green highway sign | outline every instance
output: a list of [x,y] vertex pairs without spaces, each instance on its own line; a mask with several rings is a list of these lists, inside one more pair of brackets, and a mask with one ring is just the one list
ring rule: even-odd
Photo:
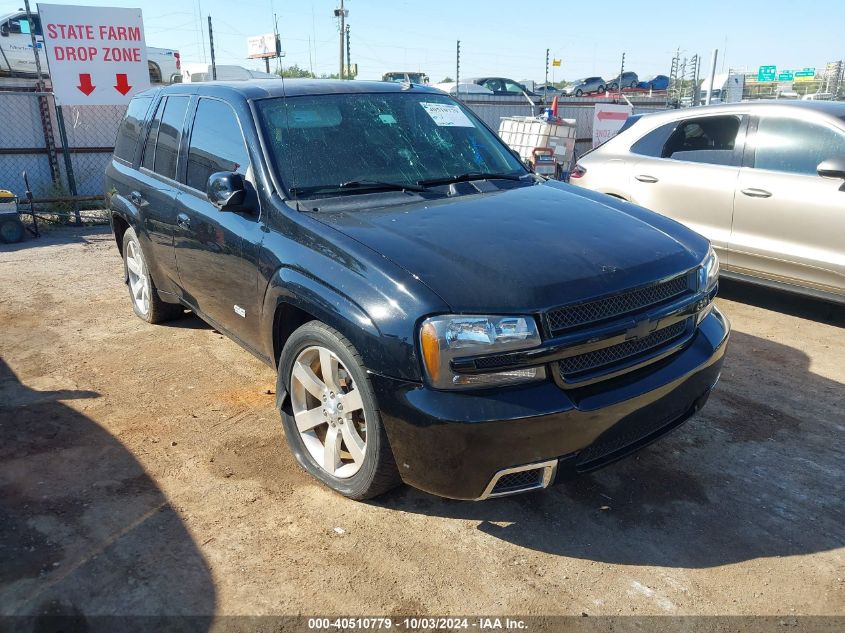
[[805,68],[800,71],[796,71],[794,74],[796,78],[815,78],[815,68]]
[[773,66],[760,66],[758,73],[758,82],[770,82],[776,80],[777,71],[777,67],[772,65]]
[[778,73],[777,78],[778,81],[791,81],[794,79],[794,75],[793,71],[789,70],[783,70]]

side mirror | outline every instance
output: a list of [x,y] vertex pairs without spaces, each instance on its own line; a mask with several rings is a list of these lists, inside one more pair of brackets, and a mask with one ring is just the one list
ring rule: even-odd
[[4,37],[8,37],[9,35],[9,27],[8,22],[6,22],[1,25],[0,26],[0,36]]
[[832,158],[824,161],[818,165],[817,170],[818,175],[822,177],[836,179],[845,179],[845,159],[841,158]]
[[242,211],[247,195],[244,181],[241,175],[234,172],[218,172],[212,174],[208,179],[206,192],[210,202],[221,211]]

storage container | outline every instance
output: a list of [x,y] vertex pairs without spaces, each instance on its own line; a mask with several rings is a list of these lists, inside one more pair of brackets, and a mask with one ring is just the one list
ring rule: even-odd
[[522,116],[511,117],[502,117],[499,129],[499,135],[505,143],[517,152],[523,160],[531,160],[533,156],[533,150],[537,148],[552,148],[557,164],[568,166],[573,154],[576,136],[576,119],[562,119],[555,122],[545,121],[539,118]]

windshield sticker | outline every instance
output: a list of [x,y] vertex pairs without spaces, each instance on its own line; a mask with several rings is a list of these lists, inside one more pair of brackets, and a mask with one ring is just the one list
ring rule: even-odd
[[475,127],[472,122],[460,108],[458,105],[426,102],[420,102],[420,104],[427,113],[438,126],[445,127]]
[[396,118],[391,114],[379,114],[379,118],[382,123],[390,125],[392,124],[396,124],[397,122]]

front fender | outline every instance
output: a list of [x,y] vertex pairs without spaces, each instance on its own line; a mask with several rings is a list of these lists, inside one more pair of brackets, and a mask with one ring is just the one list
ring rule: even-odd
[[369,311],[349,296],[300,270],[283,266],[274,274],[270,282],[263,302],[262,317],[264,337],[263,346],[267,357],[274,357],[274,325],[276,312],[281,304],[288,304],[310,315],[340,332],[352,343],[361,356],[367,370],[381,374],[416,381],[421,380],[421,372],[413,336],[415,323],[413,319],[396,318],[384,304],[374,304],[369,307]]

